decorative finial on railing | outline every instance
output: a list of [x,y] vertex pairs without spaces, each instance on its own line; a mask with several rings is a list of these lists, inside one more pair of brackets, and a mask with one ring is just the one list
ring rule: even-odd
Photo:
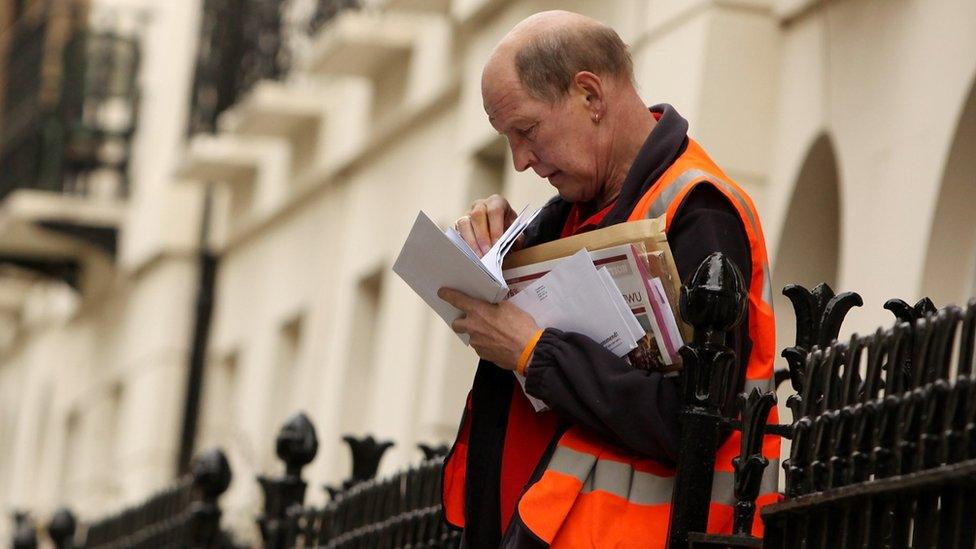
[[734,474],[734,493],[736,500],[733,532],[737,535],[751,535],[756,506],[756,500],[760,493],[765,470],[770,462],[763,455],[762,450],[764,433],[769,414],[776,403],[776,396],[771,392],[763,392],[757,387],[747,397],[740,395],[742,403],[741,409],[742,433],[740,441],[740,455],[733,459]]
[[680,299],[680,311],[683,318],[695,328],[695,338],[699,340],[706,339],[711,342],[724,343],[724,334],[739,323],[745,311],[747,295],[741,272],[723,253],[715,252],[710,255],[701,263],[692,276],[690,282],[682,287]]
[[796,334],[795,345],[783,350],[782,355],[790,366],[791,382],[796,393],[803,393],[804,369],[807,354],[816,346],[824,348],[837,338],[842,324],[851,308],[863,306],[863,301],[860,295],[854,292],[845,292],[836,295],[827,283],[821,283],[811,291],[800,285],[794,284],[787,285],[782,292],[792,303],[796,319]]
[[[925,297],[919,300],[913,305],[909,305],[906,301],[899,299],[890,299],[884,303],[884,308],[892,313],[899,322],[905,322],[913,333],[919,320],[937,312],[937,308],[929,298]],[[901,378],[897,380],[901,387],[906,387],[913,382],[916,375],[913,367],[915,356],[915,337],[907,339],[908,349],[903,354],[898,373]]]
[[910,305],[902,299],[890,299],[884,303],[884,308],[892,312],[900,321],[912,323],[929,314],[937,313],[937,309],[931,299],[925,297],[916,302],[914,306]]
[[315,430],[310,420],[302,411],[290,417],[280,431],[276,441],[276,453],[286,465],[286,475],[296,478],[300,476],[302,468],[313,460],[317,453],[318,442]]
[[277,454],[285,464],[285,474],[278,479],[262,475],[257,478],[265,494],[264,510],[258,521],[266,549],[289,548],[295,535],[294,523],[289,519],[289,508],[302,505],[307,484],[301,478],[302,468],[313,460],[317,452],[318,443],[314,427],[308,417],[304,413],[300,412],[290,418],[281,429],[276,441]]
[[232,478],[232,473],[226,457],[220,449],[212,449],[198,455],[191,464],[191,471],[193,486],[201,497],[191,505],[191,520],[190,524],[191,540],[195,547],[205,548],[214,546],[220,535],[220,519],[222,514],[217,501],[221,494],[225,492],[229,486]]
[[48,534],[57,549],[74,549],[74,536],[77,524],[76,518],[69,509],[62,507],[56,511],[52,517],[47,529]]
[[727,374],[734,358],[732,351],[725,346],[726,333],[736,326],[741,320],[745,311],[747,295],[741,273],[735,265],[721,253],[715,252],[707,257],[695,271],[689,283],[681,288],[680,309],[682,318],[694,328],[693,341],[679,350],[683,360],[682,378],[685,404],[718,409],[730,388]]
[[342,493],[342,488],[331,484],[325,484],[321,487],[324,489],[330,500],[335,500],[338,495]]
[[425,443],[420,443],[416,445],[420,449],[424,456],[424,461],[439,457],[443,457],[447,455],[449,451],[447,444],[429,445]]
[[37,545],[37,541],[36,528],[33,520],[27,512],[23,511],[14,511],[14,518],[15,523],[12,544],[13,549],[36,549]]
[[374,478],[379,467],[380,462],[384,454],[394,443],[390,441],[379,441],[370,435],[361,438],[357,438],[351,435],[344,435],[343,440],[349,446],[352,457],[352,476],[343,483],[343,490],[347,489],[356,484]]

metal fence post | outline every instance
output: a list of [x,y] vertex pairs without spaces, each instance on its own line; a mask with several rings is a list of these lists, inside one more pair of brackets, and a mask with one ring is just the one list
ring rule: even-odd
[[48,534],[57,549],[74,549],[74,537],[77,524],[76,519],[72,512],[66,508],[60,508],[53,516],[47,528]]
[[288,512],[291,507],[302,505],[307,484],[301,478],[301,469],[313,460],[317,452],[318,443],[314,427],[306,415],[300,412],[290,418],[281,429],[276,441],[277,455],[285,462],[286,468],[284,475],[280,478],[273,478],[259,475],[258,480],[264,493],[265,501],[263,514],[257,520],[266,549],[289,548],[296,533],[295,515]]
[[684,408],[681,414],[680,458],[676,473],[669,530],[669,548],[687,547],[689,532],[706,532],[716,453],[724,420],[720,411],[720,404],[729,390],[729,375],[735,359],[734,352],[725,345],[726,334],[739,323],[744,313],[747,296],[742,276],[733,263],[721,253],[717,252],[707,257],[695,272],[689,284],[681,288],[680,313],[694,329],[694,339],[680,350],[683,362],[682,385]]
[[227,460],[223,452],[218,449],[213,449],[198,455],[191,465],[191,472],[193,480],[193,485],[200,495],[200,499],[192,504],[190,508],[190,540],[194,547],[203,549],[217,546],[221,537],[220,520],[222,514],[217,501],[219,497],[229,486],[232,478],[232,474]]
[[14,511],[14,518],[15,523],[12,544],[13,549],[35,549],[37,546],[36,528],[33,520],[27,512],[21,511]]

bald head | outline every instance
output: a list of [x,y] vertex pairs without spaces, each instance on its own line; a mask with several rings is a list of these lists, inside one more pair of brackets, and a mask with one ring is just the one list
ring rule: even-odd
[[601,77],[620,81],[633,85],[633,65],[626,46],[614,30],[596,20],[573,12],[555,10],[535,14],[518,23],[493,50],[483,72],[483,82],[516,79],[532,97],[552,103],[565,96],[574,76],[581,71],[589,71]]

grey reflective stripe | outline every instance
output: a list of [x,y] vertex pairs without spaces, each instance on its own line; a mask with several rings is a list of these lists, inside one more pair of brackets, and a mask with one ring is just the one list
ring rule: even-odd
[[763,285],[762,300],[772,308],[773,307],[772,292],[772,284],[768,263],[765,263],[763,267],[764,284]]
[[700,169],[689,169],[681,174],[671,185],[663,190],[650,209],[651,217],[657,217],[665,213],[681,190],[693,183],[704,180],[720,186],[734,197],[744,211],[753,233],[758,235],[758,227],[751,208],[743,196],[731,184],[715,175]]
[[663,504],[670,503],[672,497],[674,484],[674,477],[663,477],[639,471],[635,473],[635,482],[632,484],[628,500],[633,503],[646,505]]
[[[754,235],[759,235],[758,225],[753,212],[749,204],[739,191],[727,181],[715,175],[700,169],[694,168],[686,171],[679,175],[674,182],[664,189],[652,204],[647,214],[647,218],[656,218],[666,213],[674,200],[684,189],[698,182],[707,181],[719,186],[730,194],[741,207],[745,214]],[[764,281],[762,293],[762,300],[772,308],[772,289],[768,263],[763,263],[763,270]]]
[[734,494],[734,473],[722,471],[715,471],[712,484],[712,492],[710,498],[712,502],[727,505],[734,505],[735,501]]
[[758,388],[764,392],[773,390],[773,378],[771,378],[751,380],[747,379],[744,384],[743,391],[748,394],[752,392],[753,388]]
[[624,463],[606,460],[597,460],[596,464],[591,474],[586,480],[583,485],[583,493],[599,489],[619,496],[626,499],[629,491],[633,471],[629,465]]
[[564,446],[558,446],[546,469],[574,477],[580,481],[585,483],[591,472],[596,461],[596,457],[590,454],[584,452],[580,452]]
[[664,477],[644,472],[634,470],[629,464],[608,460],[598,460],[593,470],[593,474],[584,481],[581,493],[589,493],[597,490],[609,493],[633,503],[645,505],[666,504],[671,501],[674,483],[673,477]]
[[[732,506],[735,506],[734,483],[734,472],[716,471],[713,478],[712,491],[710,500],[715,503]],[[765,494],[774,493],[778,491],[779,468],[779,459],[771,459],[764,470],[760,485],[760,495]]]
[[762,480],[760,484],[760,494],[766,494],[778,492],[778,486],[780,467],[780,463],[779,459],[770,459],[769,463],[763,473]]
[[663,190],[651,206],[647,215],[648,218],[656,218],[666,213],[667,209],[676,197],[684,188],[708,174],[702,170],[692,169],[683,173],[670,185]]
[[[628,463],[598,459],[587,453],[560,446],[554,453],[547,469],[574,477],[582,483],[580,493],[584,494],[599,490],[612,494],[631,503],[643,505],[656,505],[667,504],[671,502],[674,487],[674,477],[662,476],[634,470]],[[723,505],[734,505],[734,472],[715,471],[713,479],[711,501]],[[760,490],[761,494],[776,492],[778,487],[779,459],[773,459],[764,471]]]

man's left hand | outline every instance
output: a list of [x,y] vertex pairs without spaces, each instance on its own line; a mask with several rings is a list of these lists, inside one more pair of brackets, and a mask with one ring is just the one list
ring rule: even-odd
[[463,312],[463,316],[452,323],[452,328],[455,332],[469,334],[471,346],[481,358],[492,362],[505,370],[514,370],[524,348],[539,329],[532,317],[514,305],[506,301],[494,304],[471,297],[459,291],[442,287],[438,292],[439,297]]

